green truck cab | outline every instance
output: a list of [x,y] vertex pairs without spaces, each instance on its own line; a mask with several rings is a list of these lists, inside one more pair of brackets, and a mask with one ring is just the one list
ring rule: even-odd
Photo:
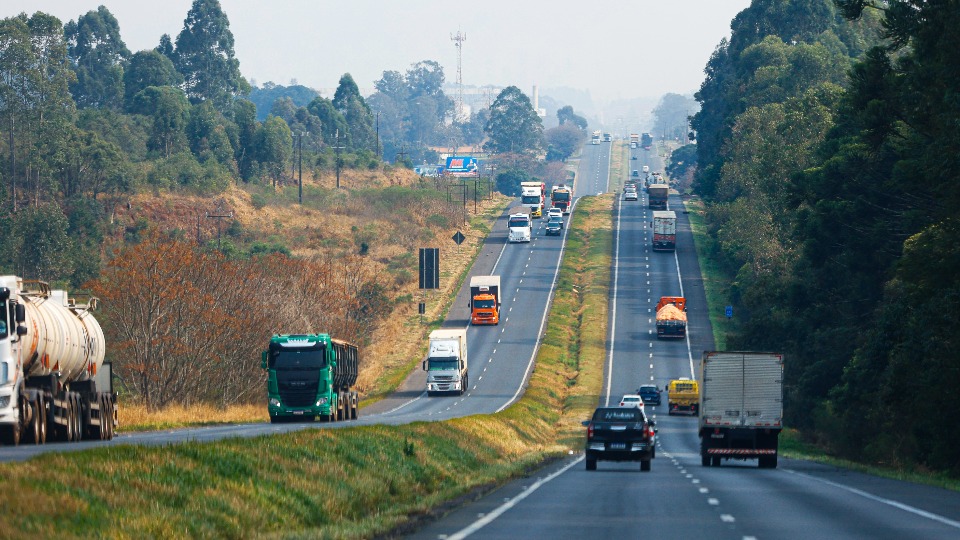
[[333,338],[326,334],[284,334],[272,336],[267,350],[261,354],[261,367],[268,372],[267,390],[269,415],[272,423],[301,420],[310,422],[316,418],[326,421],[349,420],[358,418],[358,393],[351,388],[356,384],[359,365],[359,351],[356,345]]

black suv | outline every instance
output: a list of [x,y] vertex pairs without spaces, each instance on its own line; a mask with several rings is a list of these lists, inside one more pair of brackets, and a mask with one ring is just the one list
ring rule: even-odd
[[644,404],[652,405],[661,406],[661,391],[657,386],[651,385],[643,385],[635,392],[640,395]]
[[601,407],[596,409],[591,420],[584,421],[583,425],[587,427],[587,436],[585,450],[586,471],[596,470],[597,461],[639,461],[641,472],[650,472],[651,462],[655,455],[655,423],[648,420],[639,407]]

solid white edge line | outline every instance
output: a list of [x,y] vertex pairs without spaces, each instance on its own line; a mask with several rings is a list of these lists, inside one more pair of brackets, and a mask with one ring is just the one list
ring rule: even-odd
[[[685,333],[685,338],[688,356],[690,371],[690,379],[696,380],[695,370],[693,361],[689,333],[689,320],[688,322],[688,327]],[[676,268],[677,268],[678,281],[680,286],[680,296],[684,297],[682,278],[677,252],[675,248],[674,252]]]
[[606,395],[605,406],[609,406],[611,396],[612,382],[613,361],[615,346],[615,338],[618,284],[619,270],[619,261],[620,229],[622,205],[617,202],[617,221],[614,260],[613,298],[611,312],[611,320],[609,336],[610,349],[608,355]]
[[803,473],[788,469],[783,469],[784,471],[829,485],[833,487],[841,489],[868,499],[900,509],[913,514],[939,522],[954,528],[960,529],[960,522],[895,501],[876,496],[864,491]]
[[451,535],[447,536],[447,540],[460,540],[465,538],[478,531],[483,527],[492,522],[505,512],[527,497],[548,482],[552,480],[583,460],[585,456],[581,456],[561,469],[544,478],[540,479],[523,492],[511,499],[465,528]]
[[400,405],[395,408],[380,414],[386,415],[393,413],[419,400],[426,395],[426,391],[425,391],[419,395],[419,396]]

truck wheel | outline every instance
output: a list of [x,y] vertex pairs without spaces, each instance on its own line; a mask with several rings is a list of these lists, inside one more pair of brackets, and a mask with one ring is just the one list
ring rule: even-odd
[[712,459],[712,465],[715,467],[720,467],[721,463],[721,457],[719,456],[713,456]]
[[777,455],[776,454],[769,456],[760,456],[758,460],[758,468],[764,468],[775,469],[777,466]]
[[587,471],[595,471],[597,467],[597,464],[596,459],[588,458],[586,458],[585,463],[585,467]]
[[40,411],[39,402],[40,398],[38,395],[37,398],[29,401],[31,413],[31,419],[28,426],[25,426],[27,431],[27,437],[29,442],[37,445],[41,444],[40,439]]
[[40,438],[38,444],[45,444],[47,439],[48,421],[47,403],[44,394],[38,394],[38,410],[39,420],[38,418]]
[[647,459],[649,460],[641,460],[640,465],[640,471],[643,472],[650,472],[651,468],[651,460]]
[[707,455],[703,454],[702,456],[701,454],[701,464],[703,467],[707,467],[711,466],[711,457]]
[[14,446],[18,446],[20,441],[20,428],[19,424],[14,424],[12,425],[0,426],[0,442],[6,445]]
[[83,414],[82,405],[78,394],[74,393],[73,395],[73,407],[74,417],[73,415],[74,427],[75,441],[79,441],[83,440],[83,433],[84,429],[83,420]]

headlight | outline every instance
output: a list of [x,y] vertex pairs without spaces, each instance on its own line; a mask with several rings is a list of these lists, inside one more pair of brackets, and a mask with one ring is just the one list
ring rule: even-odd
[[268,403],[272,406],[279,407],[281,404],[279,400],[275,398],[271,398]]
[[10,396],[0,396],[0,408],[5,408],[9,406],[10,402]]
[[320,406],[326,404],[328,400],[327,399],[326,397],[322,397],[324,398],[320,398],[316,403],[316,406]]

